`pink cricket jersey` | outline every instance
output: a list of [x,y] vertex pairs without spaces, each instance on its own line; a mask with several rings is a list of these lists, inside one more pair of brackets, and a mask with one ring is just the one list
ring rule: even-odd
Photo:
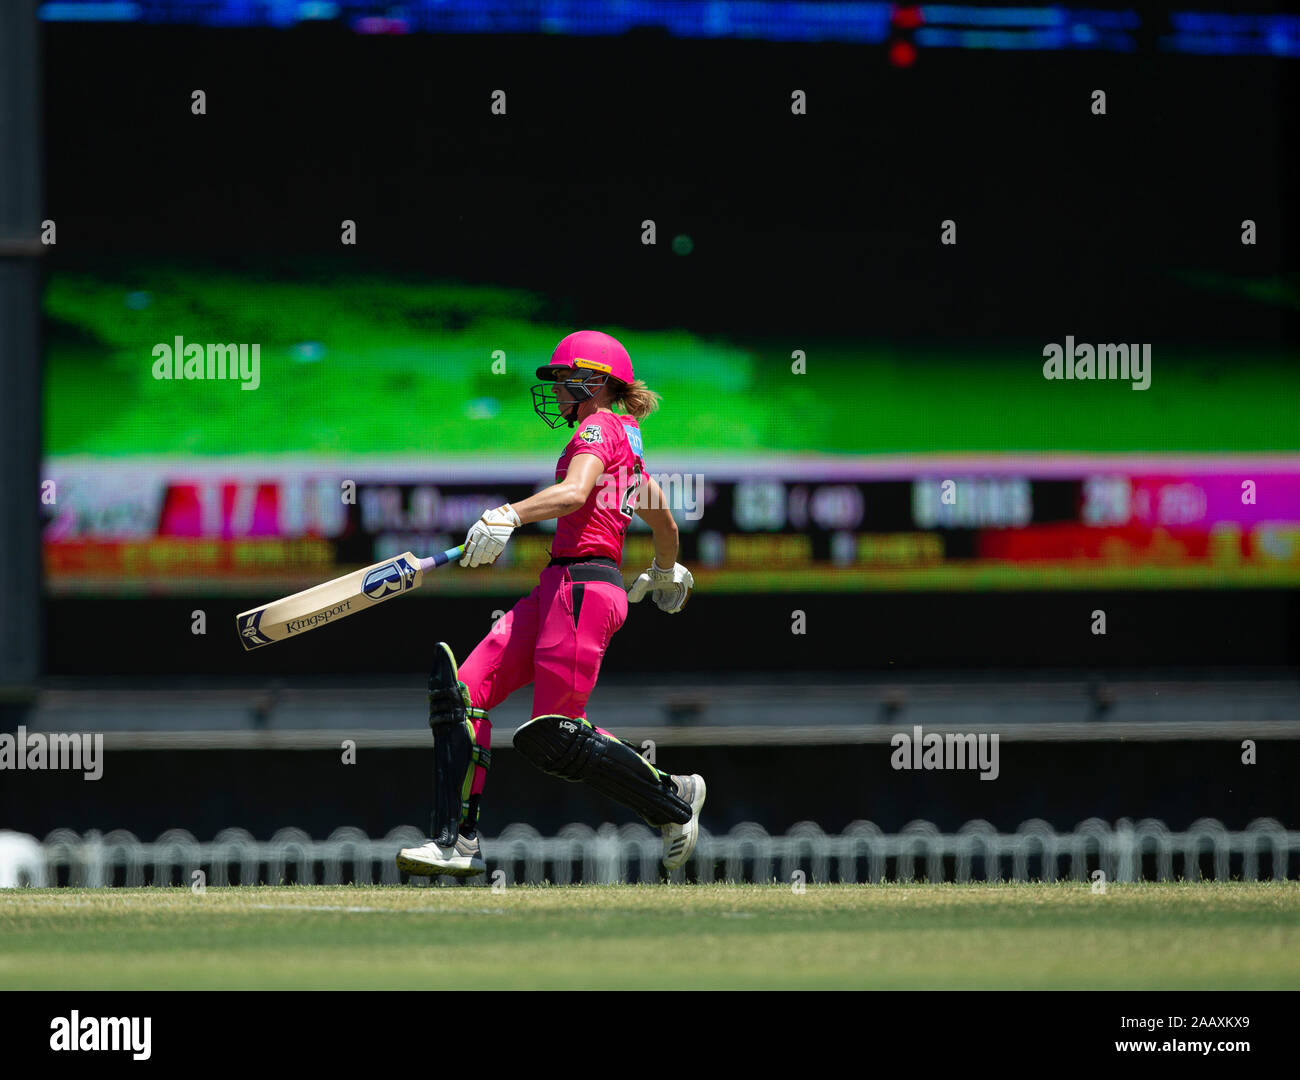
[[631,416],[606,412],[598,412],[579,422],[556,467],[556,482],[563,481],[573,456],[583,453],[595,454],[603,462],[602,472],[583,507],[558,519],[552,554],[558,558],[581,555],[606,556],[621,564],[623,542],[634,512],[632,507],[641,484],[644,466],[641,433],[636,420]]

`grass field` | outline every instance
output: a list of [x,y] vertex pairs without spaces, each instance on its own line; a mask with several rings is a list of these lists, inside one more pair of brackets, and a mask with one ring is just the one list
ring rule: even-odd
[[1084,884],[815,886],[798,895],[787,885],[625,886],[470,888],[371,887],[367,886],[175,889],[29,890],[0,892],[0,989],[421,988],[960,988],[1237,989],[1300,988],[1300,882],[1251,884],[1111,885],[1103,896]]

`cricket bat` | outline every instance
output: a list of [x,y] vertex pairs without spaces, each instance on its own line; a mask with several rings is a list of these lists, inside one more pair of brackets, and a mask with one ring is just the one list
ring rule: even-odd
[[419,587],[425,572],[461,558],[465,552],[463,545],[423,559],[409,552],[237,615],[237,630],[244,649],[250,651],[320,627]]

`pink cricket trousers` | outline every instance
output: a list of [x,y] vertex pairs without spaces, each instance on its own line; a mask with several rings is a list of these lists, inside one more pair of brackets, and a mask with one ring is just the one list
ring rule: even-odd
[[[467,685],[473,707],[489,712],[519,687],[534,683],[531,717],[553,715],[585,719],[587,702],[595,685],[604,653],[614,633],[624,624],[629,610],[625,589],[607,580],[574,581],[570,566],[548,566],[541,573],[538,585],[499,620],[459,668],[459,679]],[[490,720],[472,720],[476,744],[490,747]],[[476,768],[470,794],[481,794],[485,779],[484,770]]]

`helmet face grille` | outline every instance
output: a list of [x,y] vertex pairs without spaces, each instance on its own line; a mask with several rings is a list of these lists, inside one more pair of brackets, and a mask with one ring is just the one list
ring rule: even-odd
[[[552,428],[556,428],[564,421],[571,427],[575,426],[578,408],[593,397],[608,381],[609,375],[596,379],[590,378],[585,381],[573,379],[561,379],[535,384],[531,389],[535,412]],[[563,385],[574,400],[567,404],[559,402],[557,389]]]
[[552,429],[559,427],[561,423],[568,422],[570,426],[575,426],[578,401],[567,405],[560,402],[556,394],[557,383],[540,383],[531,388],[534,410]]

